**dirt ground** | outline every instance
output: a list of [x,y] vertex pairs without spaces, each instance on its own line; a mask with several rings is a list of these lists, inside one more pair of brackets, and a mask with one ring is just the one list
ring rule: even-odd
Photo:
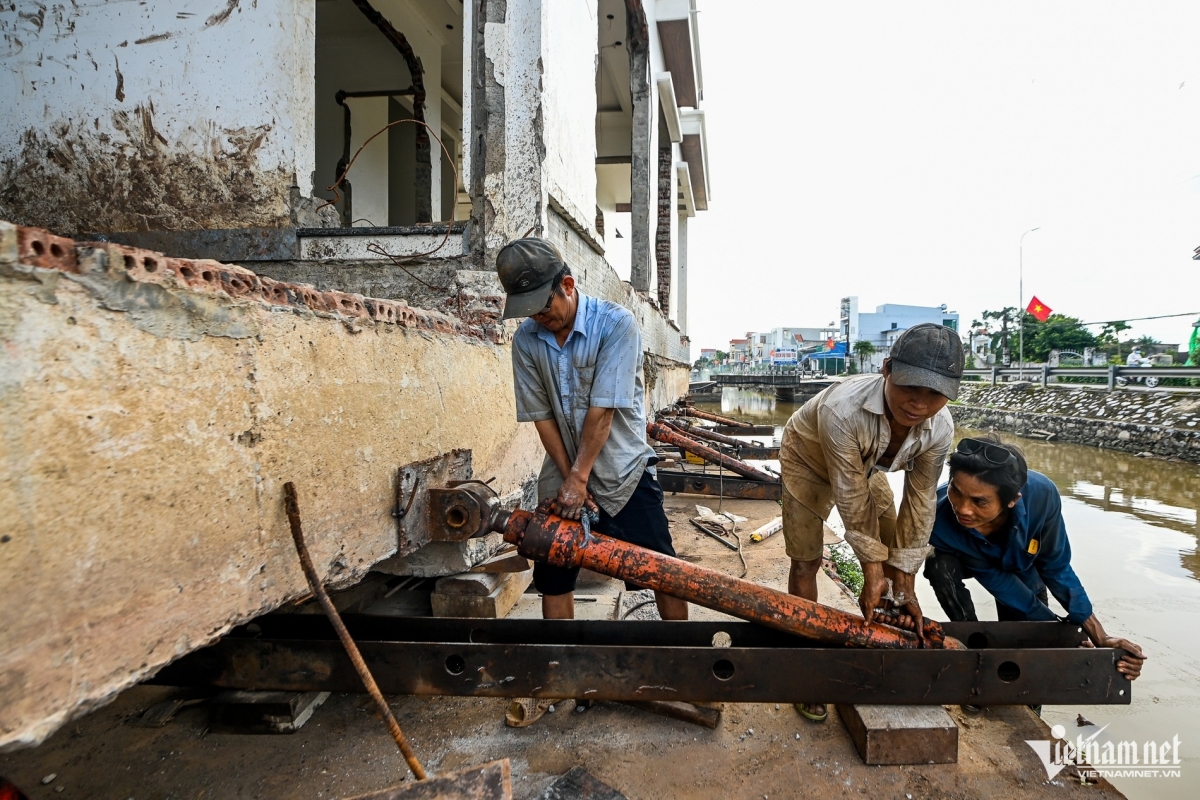
[[[1065,770],[1051,783],[1025,739],[1049,739],[1048,728],[1026,707],[994,707],[972,715],[948,706],[960,729],[958,764],[888,767],[864,766],[835,713],[820,726],[804,720],[789,705],[725,704],[722,722],[715,731],[606,702],[578,714],[569,700],[529,729],[508,729],[501,718],[508,701],[500,699],[394,697],[391,706],[426,769],[435,773],[504,758],[511,759],[515,798],[536,798],[556,777],[579,764],[632,800],[656,798],[777,798],[865,796],[884,798],[959,798],[1122,797],[1110,784],[1083,786]],[[0,772],[34,798],[142,800],[153,798],[341,798],[382,788],[405,779],[406,767],[366,695],[333,695],[300,731],[291,735],[251,735],[210,733],[204,705],[186,708],[164,728],[139,727],[140,713],[176,690],[142,685],[123,693],[114,703],[68,726],[38,748],[0,756]],[[697,502],[717,508],[704,498],[667,497],[678,555],[738,575],[743,567],[737,555],[688,524]],[[788,569],[781,535],[744,547],[749,580],[784,589]],[[577,617],[612,618],[621,584],[599,575],[585,575],[578,590]],[[779,513],[777,503],[725,500],[722,509],[748,518],[742,529],[750,531]],[[854,602],[822,576],[821,601],[853,610]],[[527,593],[509,616],[539,617],[538,595]],[[720,614],[693,607],[693,619],[718,619]]]

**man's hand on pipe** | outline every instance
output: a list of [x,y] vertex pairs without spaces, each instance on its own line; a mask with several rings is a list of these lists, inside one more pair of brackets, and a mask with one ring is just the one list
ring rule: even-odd
[[558,515],[567,519],[578,520],[585,504],[591,502],[586,481],[581,479],[572,471],[564,480],[557,494]]
[[900,613],[896,621],[897,626],[914,632],[920,640],[924,640],[923,626],[924,626],[923,614],[916,596],[915,585],[915,575],[906,573],[888,564],[883,564],[883,570],[884,576],[892,581],[892,587],[893,599],[890,604],[891,608],[897,612],[906,611],[908,614]]
[[887,593],[888,589],[882,562],[862,562],[864,582],[859,598],[860,609],[866,622],[870,623],[874,620],[876,609],[880,604],[882,597]]

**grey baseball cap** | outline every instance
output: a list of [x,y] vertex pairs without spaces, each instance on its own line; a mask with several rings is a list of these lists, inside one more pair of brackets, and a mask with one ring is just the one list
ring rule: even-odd
[[547,240],[535,236],[515,240],[504,246],[497,255],[497,271],[499,279],[506,293],[506,300],[503,319],[534,316],[544,309],[550,297],[553,280],[565,265],[559,250]]
[[905,330],[892,346],[889,355],[891,378],[897,385],[927,387],[952,400],[957,398],[964,367],[964,353],[961,340],[953,329],[932,323],[922,323]]

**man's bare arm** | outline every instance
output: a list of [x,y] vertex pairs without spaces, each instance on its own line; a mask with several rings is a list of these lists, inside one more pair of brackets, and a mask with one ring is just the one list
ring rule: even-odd
[[575,462],[570,468],[558,493],[559,512],[564,518],[577,519],[581,516],[581,511],[588,499],[587,483],[594,464],[609,437],[615,409],[591,407],[585,417],[580,447]]
[[535,428],[545,450],[564,478],[568,477],[572,466],[570,461],[556,421],[552,419],[534,421]]

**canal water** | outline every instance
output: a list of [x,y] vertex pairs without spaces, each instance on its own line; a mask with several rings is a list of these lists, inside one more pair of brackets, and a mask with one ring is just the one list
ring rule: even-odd
[[[1030,468],[1046,474],[1058,487],[1073,554],[1072,562],[1107,632],[1139,643],[1149,656],[1141,677],[1132,685],[1133,702],[1128,706],[1046,707],[1042,715],[1050,725],[1063,725],[1070,741],[1081,733],[1085,739],[1102,728],[1095,741],[1136,742],[1141,756],[1146,742],[1168,742],[1179,736],[1180,776],[1112,778],[1112,782],[1131,799],[1200,797],[1200,490],[1200,466],[1147,459],[1080,445],[1041,442],[1000,434],[1003,439],[1017,443],[1026,454]],[[771,393],[725,388],[720,401],[721,413],[765,424],[783,425],[799,404],[778,402]],[[973,581],[969,581],[981,619],[995,619],[995,602]],[[935,619],[942,615],[929,584],[920,577],[917,588],[923,610]],[[895,475],[894,490],[902,493],[902,476]],[[1079,714],[1096,725],[1078,727]],[[960,437],[975,432],[959,429]]]

